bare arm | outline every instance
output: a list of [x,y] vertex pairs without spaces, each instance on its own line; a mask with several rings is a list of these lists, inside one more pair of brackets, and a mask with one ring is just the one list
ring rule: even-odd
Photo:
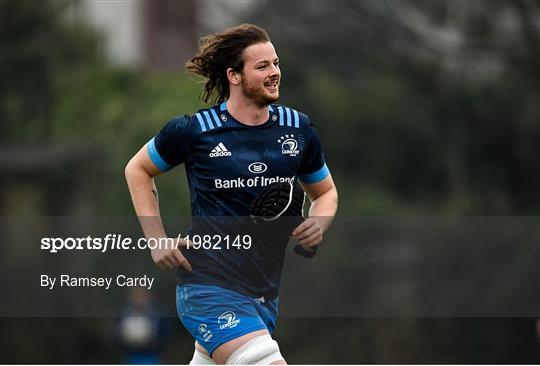
[[[134,207],[143,231],[146,238],[167,238],[162,222],[159,210],[158,195],[154,180],[154,177],[162,173],[151,160],[147,152],[147,148],[145,144],[133,157],[126,166],[125,170],[125,174]],[[182,266],[191,271],[191,266],[179,250],[173,247],[163,248],[151,249],[151,254],[154,261],[160,268],[166,268],[171,269],[178,266]]]
[[312,184],[301,184],[303,189],[307,194],[311,202],[309,213],[309,218],[307,219],[293,231],[293,236],[301,244],[305,246],[311,246],[318,245],[322,240],[324,232],[329,228],[335,216],[338,205],[338,194],[331,175],[329,175],[320,182]]

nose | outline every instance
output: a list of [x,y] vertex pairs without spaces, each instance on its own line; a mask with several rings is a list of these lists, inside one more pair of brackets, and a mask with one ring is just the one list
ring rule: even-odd
[[280,71],[279,66],[272,64],[271,67],[269,77],[279,76],[280,75]]

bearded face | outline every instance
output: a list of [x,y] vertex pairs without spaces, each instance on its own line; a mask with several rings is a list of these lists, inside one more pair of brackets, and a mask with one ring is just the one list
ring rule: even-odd
[[245,97],[251,100],[258,106],[266,106],[279,100],[279,87],[281,74],[277,55],[273,46],[270,42],[253,44],[246,48],[243,53],[244,59],[244,67],[241,76],[241,82],[242,92]]
[[275,102],[279,100],[279,77],[270,78],[267,80],[262,81],[258,81],[250,80],[245,77],[242,77],[242,83],[241,81],[242,91],[243,95],[248,98],[252,100],[256,105],[261,106],[265,106]]

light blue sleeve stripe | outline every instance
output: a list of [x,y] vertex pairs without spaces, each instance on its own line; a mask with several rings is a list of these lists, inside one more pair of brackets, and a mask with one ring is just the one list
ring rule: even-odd
[[294,121],[294,126],[295,128],[299,128],[299,116],[297,111],[293,109]]
[[210,109],[212,115],[218,127],[222,127],[222,126],[221,122],[214,109],[212,109],[214,108]]
[[154,138],[152,138],[147,144],[147,151],[151,160],[156,166],[160,171],[164,172],[169,170],[173,167],[163,160],[156,148]]
[[329,174],[329,170],[326,164],[327,163],[325,163],[322,168],[315,172],[307,174],[304,174],[299,176],[299,180],[303,182],[304,183],[310,184],[317,183],[321,181],[326,178]]
[[286,107],[285,110],[286,108],[286,114],[287,120],[286,118],[287,124],[288,127],[292,126],[291,115],[290,109]]
[[201,115],[199,113],[195,113],[196,116],[200,124],[201,129],[204,133],[207,129],[205,125]]
[[220,111],[226,111],[226,101],[223,101],[220,106]]
[[284,115],[282,107],[278,107],[279,115],[279,124],[280,126],[284,126]]
[[210,129],[214,129],[215,127],[210,116],[210,115],[207,111],[203,111],[203,113],[205,117],[207,122]]

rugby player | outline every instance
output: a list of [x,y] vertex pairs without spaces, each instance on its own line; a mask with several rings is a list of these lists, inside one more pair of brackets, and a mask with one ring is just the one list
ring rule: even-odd
[[[194,113],[173,118],[128,163],[125,173],[135,209],[147,238],[167,238],[160,216],[154,177],[184,163],[189,184],[193,221],[187,233],[192,237],[208,233],[224,235],[228,232],[229,222],[218,219],[249,217],[251,202],[272,182],[299,182],[311,201],[309,217],[289,234],[306,248],[319,245],[337,210],[337,192],[323,155],[318,133],[307,115],[292,108],[278,104],[281,75],[278,55],[266,31],[254,25],[244,24],[202,38],[199,52],[185,65],[188,71],[204,77],[206,81],[200,98],[207,103],[212,102],[216,105]],[[224,247],[224,241],[216,249],[190,248],[187,240],[179,241],[177,247],[152,249],[150,254],[158,267],[178,270],[176,300],[180,320],[196,341],[192,364],[287,364],[276,341],[270,337],[275,327],[278,310],[278,293],[283,262],[289,236],[267,235],[254,237],[250,246]]]

